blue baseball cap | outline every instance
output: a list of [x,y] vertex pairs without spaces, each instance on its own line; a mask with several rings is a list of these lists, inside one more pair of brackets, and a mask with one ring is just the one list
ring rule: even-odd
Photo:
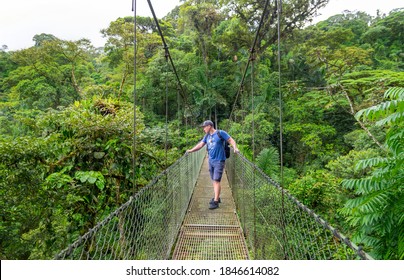
[[200,124],[201,127],[209,126],[209,125],[213,127],[214,125],[212,121],[211,120],[207,120],[203,122],[201,126]]

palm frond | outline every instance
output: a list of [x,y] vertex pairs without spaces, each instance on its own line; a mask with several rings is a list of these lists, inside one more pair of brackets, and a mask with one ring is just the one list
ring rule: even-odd
[[[402,115],[404,112],[404,88],[397,87],[395,88],[391,88],[387,90],[384,96],[385,98],[390,100],[377,105],[373,106],[369,108],[363,109],[356,113],[355,118],[360,119],[374,121],[380,118],[384,118],[389,117],[389,120],[382,120],[381,123],[392,123],[402,120]],[[394,113],[398,113],[397,116],[390,116]]]
[[384,97],[385,99],[389,99],[404,100],[404,88],[400,87],[392,87],[385,92]]
[[375,167],[380,166],[386,163],[387,159],[379,157],[378,158],[374,158],[366,159],[358,161],[358,162],[355,167],[357,171],[358,170],[363,170],[367,168]]
[[[404,121],[404,113],[402,112],[396,112],[376,122],[375,124],[378,126],[390,125],[390,124]],[[403,103],[404,105],[404,102],[402,102]]]
[[266,148],[261,151],[257,157],[256,162],[257,160],[257,165],[268,175],[272,177],[276,174],[278,173],[279,167],[279,153],[277,149],[273,147],[269,147],[271,148]]

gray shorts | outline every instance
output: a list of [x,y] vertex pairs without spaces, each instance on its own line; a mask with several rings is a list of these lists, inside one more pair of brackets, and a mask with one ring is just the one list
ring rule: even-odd
[[225,165],[225,161],[212,161],[214,162],[209,162],[209,170],[211,179],[214,181],[220,182],[222,177]]

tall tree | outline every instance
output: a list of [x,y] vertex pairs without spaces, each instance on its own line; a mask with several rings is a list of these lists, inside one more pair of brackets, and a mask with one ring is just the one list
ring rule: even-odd
[[[219,2],[224,4],[231,14],[235,14],[245,22],[251,31],[251,36],[253,36],[259,25],[262,16],[263,19],[263,25],[257,39],[257,49],[255,50],[258,54],[262,54],[266,49],[277,41],[278,37],[277,30],[278,8],[278,4],[281,1],[269,1],[268,7],[264,15],[263,14],[266,0],[251,1],[247,0],[223,0]],[[282,3],[280,19],[281,21],[281,35],[284,37],[291,33],[296,29],[301,28],[315,16],[318,10],[326,5],[330,0],[315,0],[311,1],[291,0],[284,0]]]
[[60,106],[65,106],[83,97],[81,86],[92,81],[84,78],[92,69],[89,59],[92,48],[88,40],[83,39],[75,42],[59,40],[44,41],[39,47],[33,47],[12,53],[11,59],[20,67],[9,73],[8,77],[3,81],[3,88],[7,86],[7,91],[18,100],[23,108],[38,108],[36,109],[56,108]]

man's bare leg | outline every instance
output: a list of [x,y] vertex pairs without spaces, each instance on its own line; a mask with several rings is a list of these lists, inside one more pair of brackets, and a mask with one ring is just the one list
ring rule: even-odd
[[219,201],[221,190],[221,186],[219,181],[213,181],[214,193],[214,201]]

